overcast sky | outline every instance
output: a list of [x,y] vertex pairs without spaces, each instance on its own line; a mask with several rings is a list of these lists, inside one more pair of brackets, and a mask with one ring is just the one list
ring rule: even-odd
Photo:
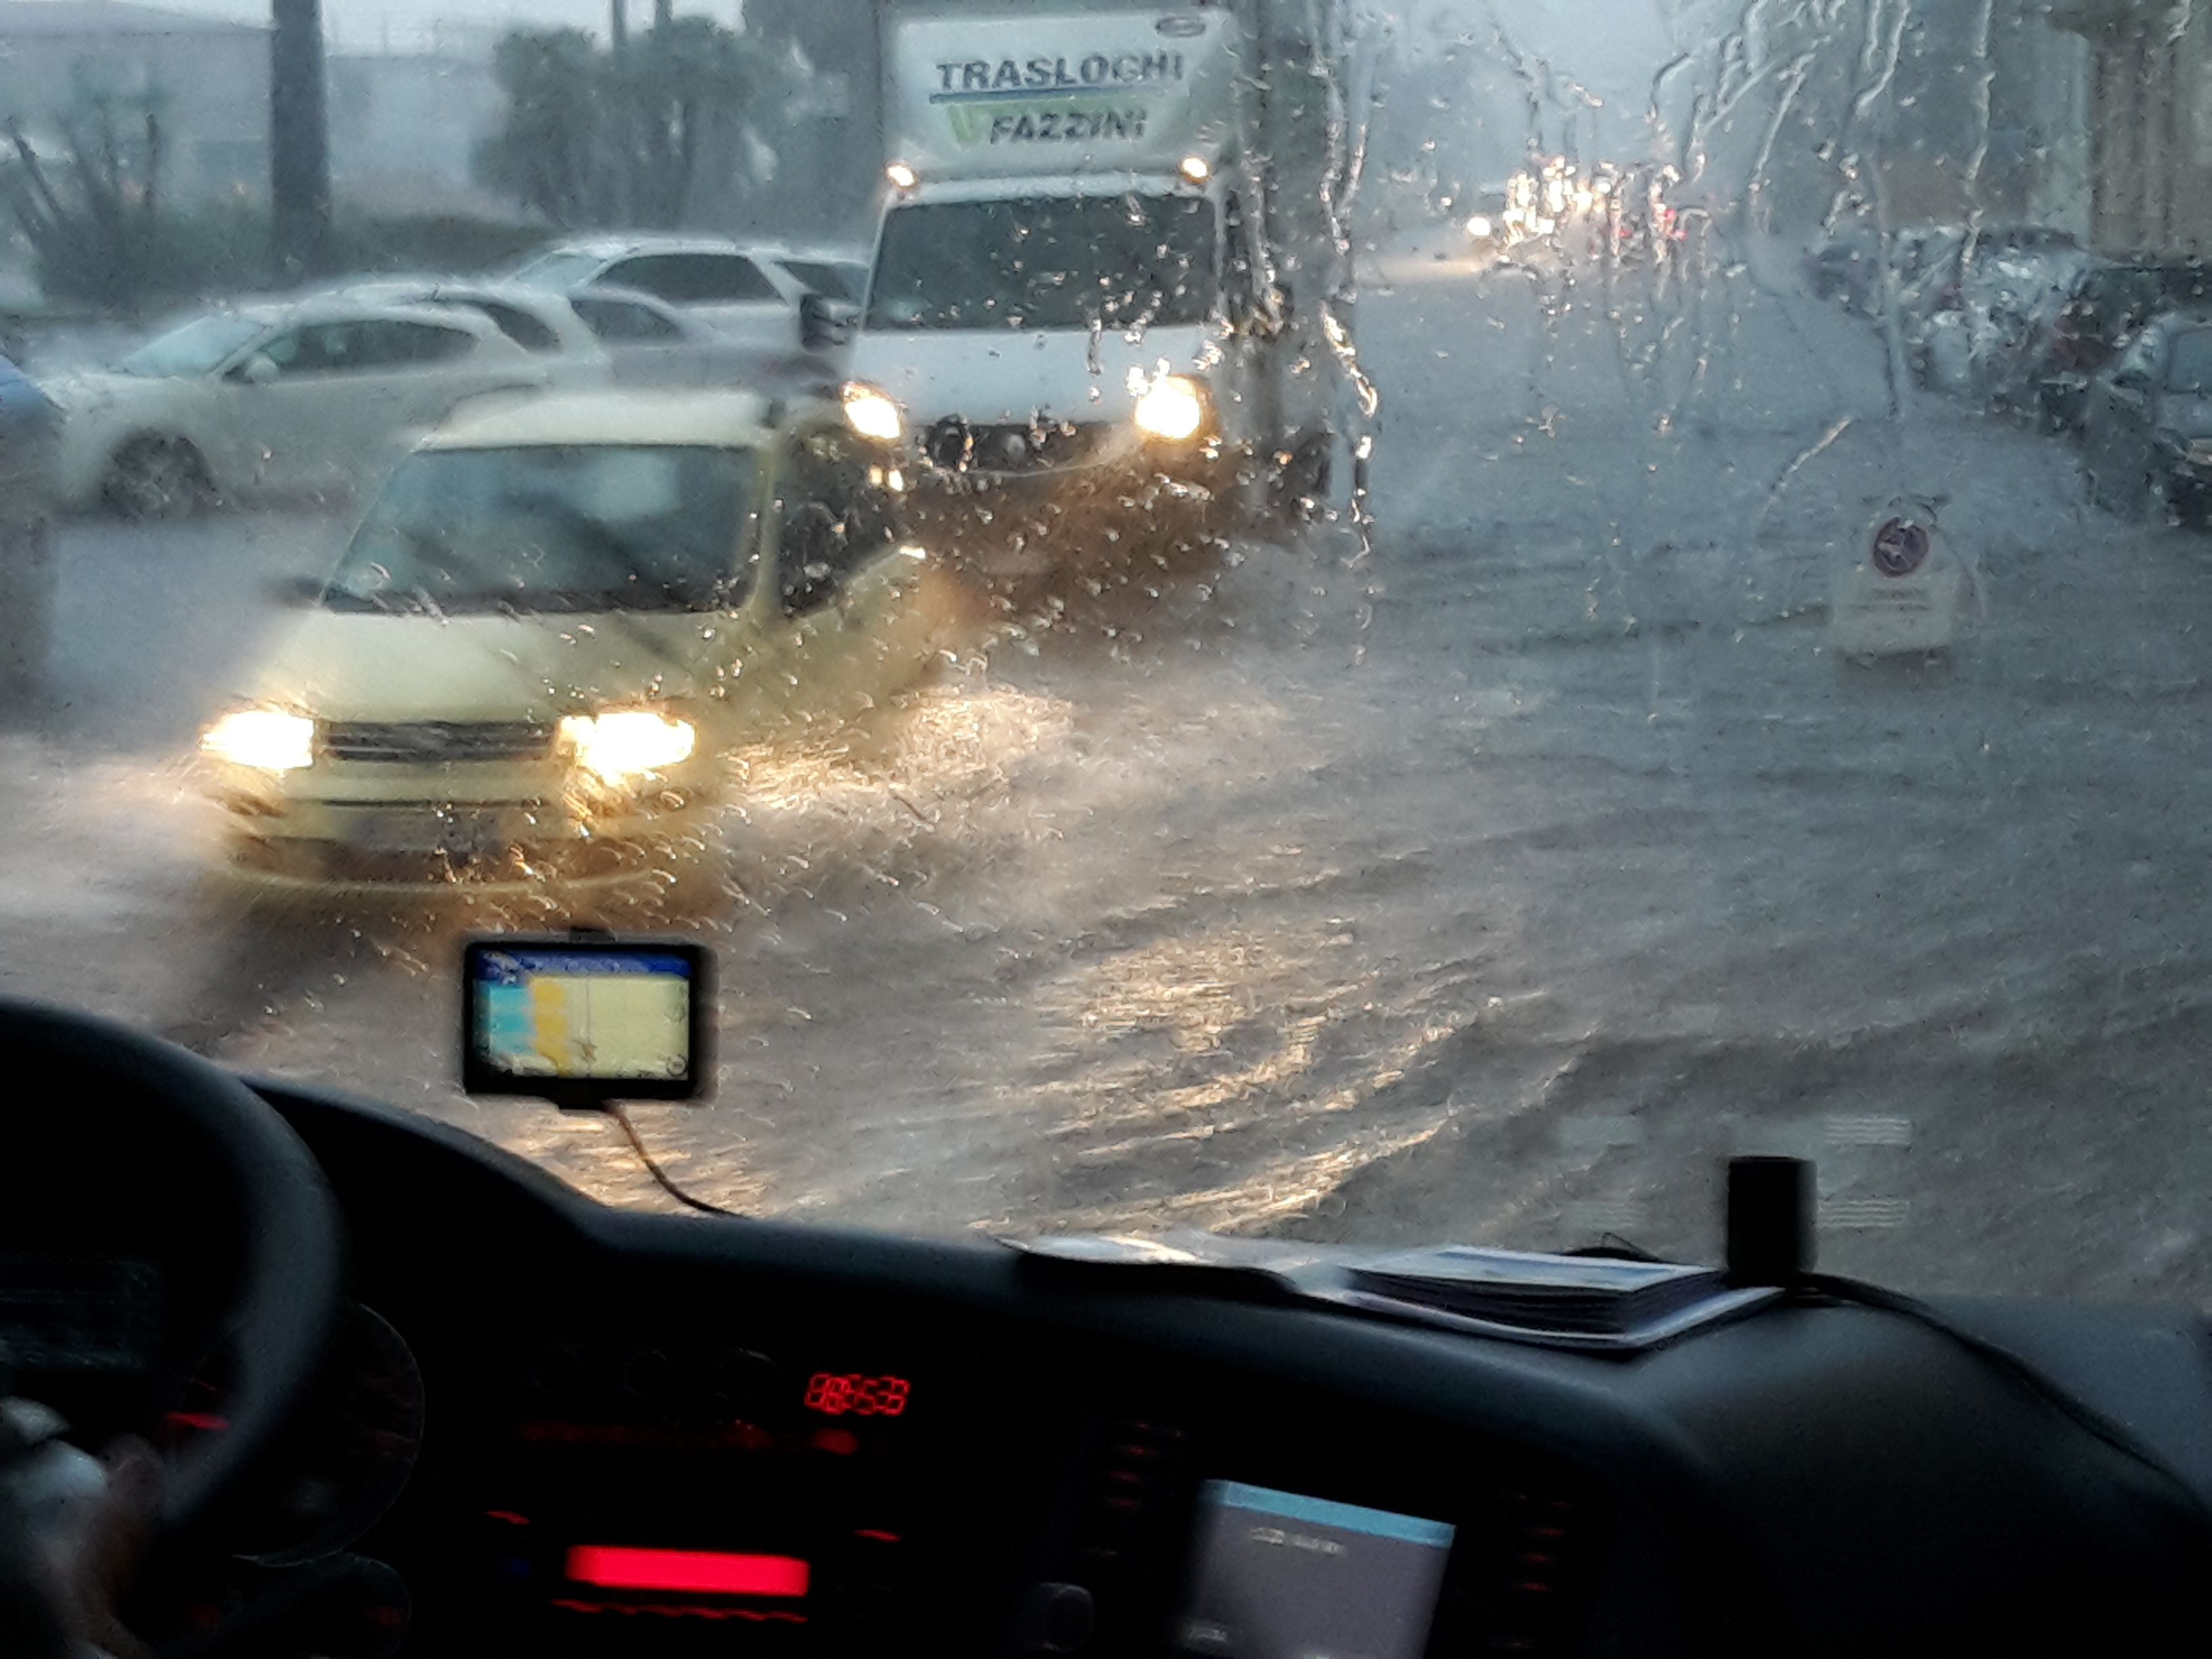
[[[1543,58],[1601,97],[1644,96],[1651,72],[1670,51],[1663,15],[1683,0],[1384,0],[1393,11],[1421,13],[1420,23],[1432,28],[1439,16],[1487,33],[1492,15],[1521,51]],[[581,27],[604,33],[610,0],[322,0],[327,33],[335,47],[371,51],[387,42],[398,48],[425,44],[438,22],[499,29],[520,24]],[[262,21],[268,16],[267,0],[145,0],[167,8]],[[678,9],[735,23],[742,15],[743,0],[678,0]],[[629,0],[634,27],[650,21],[653,0]]]
[[[326,34],[334,48],[374,51],[387,41],[396,48],[427,44],[437,23],[501,29],[520,25],[586,27],[603,35],[609,18],[609,0],[322,0]],[[143,0],[162,9],[264,22],[269,16],[267,0]],[[742,14],[742,0],[678,0],[678,12],[709,15],[733,24]],[[653,0],[629,0],[633,27],[650,21]]]

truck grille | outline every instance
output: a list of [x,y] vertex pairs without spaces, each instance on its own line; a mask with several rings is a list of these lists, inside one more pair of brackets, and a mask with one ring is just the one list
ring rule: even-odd
[[350,762],[427,764],[536,759],[548,752],[554,735],[550,725],[530,722],[330,722],[323,727],[322,747],[331,758]]
[[1085,465],[1097,458],[1113,428],[1107,424],[1043,421],[1033,422],[972,426],[954,416],[932,426],[924,441],[929,461],[947,470],[1006,472],[1045,471]]

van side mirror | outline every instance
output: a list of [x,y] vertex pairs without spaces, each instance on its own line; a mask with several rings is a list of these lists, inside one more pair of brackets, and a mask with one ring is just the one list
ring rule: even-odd
[[272,383],[280,377],[279,367],[273,359],[263,353],[257,352],[230,371],[229,378],[245,384],[264,386]]
[[859,320],[859,308],[853,304],[810,292],[802,296],[800,305],[801,344],[807,350],[819,350],[849,344]]
[[295,574],[272,578],[264,585],[264,592],[268,602],[279,608],[301,609],[312,607],[320,601],[326,587],[325,579],[317,576]]

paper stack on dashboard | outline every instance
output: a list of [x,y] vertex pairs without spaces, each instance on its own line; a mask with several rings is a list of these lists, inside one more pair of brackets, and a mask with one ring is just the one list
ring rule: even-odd
[[1633,1352],[1771,1302],[1779,1292],[1767,1287],[1732,1287],[1719,1270],[1691,1265],[1595,1256],[1558,1255],[1455,1245],[1385,1253],[1177,1230],[1155,1237],[1056,1237],[1001,1243],[1047,1260],[1105,1267],[1261,1276],[1300,1296],[1367,1312],[1547,1346]]
[[1734,1288],[1717,1270],[1686,1265],[1601,1257],[1553,1255],[1455,1245],[1373,1257],[1347,1267],[1335,1299],[1383,1311],[1417,1313],[1547,1345],[1609,1348],[1644,1347],[1771,1300],[1776,1292],[1763,1287]]

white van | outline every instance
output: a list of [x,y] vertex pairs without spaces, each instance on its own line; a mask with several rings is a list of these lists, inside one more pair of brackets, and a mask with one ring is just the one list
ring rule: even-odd
[[459,419],[426,440],[391,476],[296,629],[202,740],[216,795],[229,814],[231,867],[249,881],[281,889],[540,889],[653,875],[701,848],[730,745],[846,717],[924,675],[938,647],[922,553],[900,537],[903,483],[882,396],[849,386],[843,395],[784,399],[726,391],[556,394]]

